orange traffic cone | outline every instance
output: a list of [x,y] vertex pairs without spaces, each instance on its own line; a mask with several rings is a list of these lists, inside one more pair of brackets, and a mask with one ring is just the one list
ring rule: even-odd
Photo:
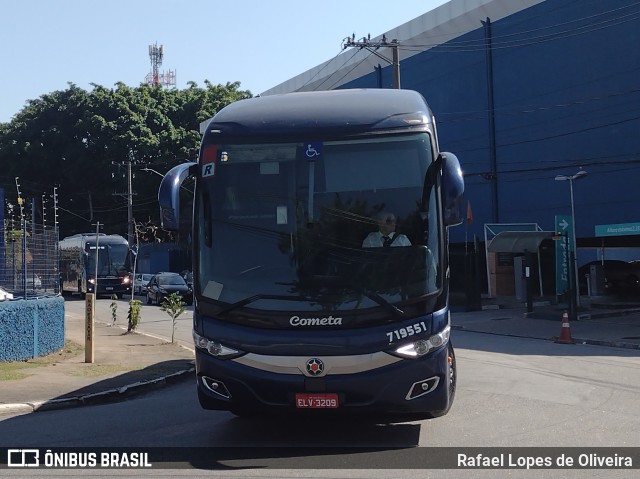
[[557,343],[572,344],[573,342],[571,335],[570,326],[568,315],[565,310],[562,317],[562,323],[560,335],[556,341]]

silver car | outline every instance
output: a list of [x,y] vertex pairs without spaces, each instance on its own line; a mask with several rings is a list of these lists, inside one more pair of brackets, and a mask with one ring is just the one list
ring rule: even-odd
[[147,285],[150,280],[153,276],[153,274],[139,274],[141,273],[135,275],[134,292],[135,295],[141,295],[146,294],[147,290]]

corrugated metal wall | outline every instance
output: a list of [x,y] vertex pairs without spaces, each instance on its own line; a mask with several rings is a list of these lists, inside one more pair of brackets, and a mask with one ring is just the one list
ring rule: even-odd
[[[569,182],[553,181],[556,175],[572,175],[582,166],[589,174],[574,184],[577,237],[593,237],[595,224],[626,223],[640,221],[640,51],[640,3],[630,0],[548,0],[491,23],[493,107],[495,123],[495,169],[492,165],[490,145],[487,58],[485,18],[477,18],[478,28],[439,47],[433,48],[404,60],[401,65],[402,88],[418,90],[425,96],[437,118],[441,150],[455,152],[462,162],[466,181],[466,197],[471,201],[474,222],[467,227],[451,229],[452,241],[464,241],[465,235],[482,235],[482,224],[490,222],[535,222],[545,229],[553,229],[555,214],[570,214]],[[376,71],[372,72],[341,87],[378,87]],[[390,84],[391,67],[383,67],[383,85]]]

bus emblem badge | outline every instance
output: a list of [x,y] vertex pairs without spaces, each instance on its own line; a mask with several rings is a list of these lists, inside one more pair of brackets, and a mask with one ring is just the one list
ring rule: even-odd
[[309,375],[314,376],[319,376],[323,374],[324,370],[324,363],[320,359],[316,358],[310,358],[306,363],[306,370]]

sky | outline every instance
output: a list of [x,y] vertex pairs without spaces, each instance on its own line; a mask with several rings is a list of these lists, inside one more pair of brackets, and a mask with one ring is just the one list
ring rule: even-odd
[[239,81],[242,89],[258,94],[340,54],[342,39],[355,33],[357,40],[369,34],[375,37],[435,8],[448,0],[315,0],[152,0],[108,0],[99,2],[90,0],[0,0],[0,122],[7,122],[31,100],[53,91],[67,89],[69,82],[90,92],[93,83],[112,89],[118,81],[134,88],[144,81],[151,68],[149,45],[163,45],[164,56],[160,71],[176,71],[176,88],[186,88],[190,80],[203,87],[205,79],[214,84]]

